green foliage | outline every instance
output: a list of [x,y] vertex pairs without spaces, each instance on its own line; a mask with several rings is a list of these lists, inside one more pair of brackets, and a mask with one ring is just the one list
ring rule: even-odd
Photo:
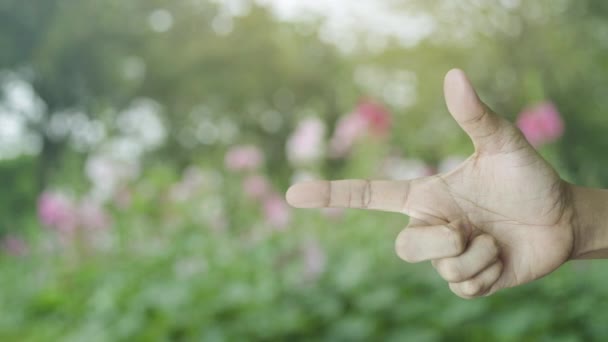
[[[2,278],[0,336],[4,340],[46,341],[51,340],[123,341],[180,340],[228,341],[237,340],[434,340],[509,341],[549,339],[572,340],[599,340],[606,334],[605,315],[600,308],[608,304],[605,284],[608,278],[602,264],[574,263],[536,283],[505,291],[488,298],[466,301],[453,296],[429,265],[404,265],[393,253],[393,238],[406,222],[401,216],[350,212],[341,218],[328,218],[317,213],[297,213],[288,231],[275,231],[265,226],[255,203],[240,200],[239,191],[232,185],[222,188],[207,184],[187,202],[168,202],[169,183],[165,171],[157,170],[148,175],[149,183],[136,188],[134,202],[138,210],[115,210],[115,229],[110,232],[115,239],[109,247],[78,252],[75,245],[66,245],[51,259],[46,251],[35,252],[24,258],[5,258],[0,263]],[[219,190],[230,193],[229,201],[243,202],[242,213],[232,216],[232,224],[224,230],[214,229],[207,217],[197,222],[191,214],[220,196]],[[327,254],[327,264],[319,275],[307,276],[304,241],[316,240]],[[53,234],[42,234],[39,242],[53,241]]]
[[30,158],[18,158],[4,163],[0,163],[0,179],[6,180],[10,180],[11,196],[0,196],[0,232],[4,232],[24,230],[24,227],[37,227],[35,207],[37,188],[37,185],[31,180],[36,178],[35,170],[36,162]]

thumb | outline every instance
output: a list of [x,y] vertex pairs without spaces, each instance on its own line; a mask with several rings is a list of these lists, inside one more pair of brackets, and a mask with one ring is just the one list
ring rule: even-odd
[[522,139],[520,132],[510,123],[497,115],[486,105],[480,100],[474,88],[462,70],[456,69],[452,69],[446,74],[444,84],[444,94],[448,110],[457,122],[470,137],[474,143],[476,151],[481,152],[507,152],[515,149],[519,147],[526,141]]

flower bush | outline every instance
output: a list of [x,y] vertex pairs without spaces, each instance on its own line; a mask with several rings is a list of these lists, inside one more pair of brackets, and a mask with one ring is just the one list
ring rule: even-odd
[[[453,340],[534,340],[542,336],[557,340],[598,339],[608,333],[601,310],[589,316],[589,306],[598,307],[608,304],[607,275],[598,264],[571,264],[544,280],[486,298],[468,302],[453,296],[429,265],[407,265],[398,260],[393,251],[393,239],[406,222],[405,217],[352,211],[293,211],[284,204],[281,186],[263,172],[265,158],[261,148],[247,145],[227,149],[221,169],[211,165],[192,165],[179,174],[166,164],[145,169],[140,177],[115,188],[108,201],[102,205],[55,190],[42,193],[37,204],[41,230],[39,237],[26,243],[15,237],[6,237],[1,247],[7,256],[0,261],[0,272],[5,276],[0,297],[5,312],[0,317],[0,338],[6,340],[46,341],[50,340],[99,341],[175,340],[231,341],[236,340],[414,340],[418,341]],[[389,143],[364,132],[358,143],[352,146],[344,171],[358,175],[357,165],[378,164],[377,175],[397,177],[417,177],[433,173],[436,168],[446,172],[462,161],[462,157],[450,155],[433,168],[423,161],[389,153]],[[291,143],[327,146],[314,118],[296,127]],[[307,159],[307,166],[328,161],[317,156]],[[298,135],[314,129],[314,139],[305,139]],[[542,305],[545,301],[560,303],[553,309]],[[287,146],[287,153],[296,153],[296,146]],[[298,162],[293,165],[294,172],[303,165]],[[18,276],[21,282],[5,281]],[[306,157],[310,146],[303,146]]]

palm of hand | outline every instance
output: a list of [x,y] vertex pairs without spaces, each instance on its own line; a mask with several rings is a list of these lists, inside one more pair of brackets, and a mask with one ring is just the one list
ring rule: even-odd
[[428,178],[420,181],[426,184],[418,188],[428,194],[424,201],[415,204],[409,209],[412,224],[425,226],[443,224],[456,220],[464,220],[470,223],[474,230],[471,234],[485,233],[494,237],[499,245],[501,257],[504,266],[503,271],[495,286],[501,288],[516,286],[539,278],[553,271],[568,259],[573,247],[573,238],[571,224],[573,208],[569,200],[568,188],[551,167],[528,145],[517,151],[487,155],[473,155],[455,170],[447,174]]
[[298,184],[288,190],[287,199],[293,206],[307,208],[330,207],[358,208],[401,212],[410,216],[410,225],[400,233],[396,242],[397,255],[408,262],[431,261],[438,272],[450,285],[452,291],[465,299],[491,294],[501,289],[522,284],[547,275],[569,259],[574,246],[573,229],[574,211],[569,187],[525,139],[518,129],[492,112],[478,97],[465,75],[460,70],[453,70],[446,75],[445,94],[448,110],[474,143],[476,152],[456,169],[449,173],[407,181],[366,181],[362,180],[326,181]]

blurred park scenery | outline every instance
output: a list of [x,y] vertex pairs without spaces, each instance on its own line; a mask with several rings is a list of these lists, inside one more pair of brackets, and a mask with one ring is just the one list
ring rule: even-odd
[[490,107],[514,122],[568,182],[608,188],[608,2],[597,0],[336,1],[258,0],[0,0],[0,306],[0,341],[245,341],[249,340],[414,341],[461,340],[484,341],[587,341],[608,338],[608,271],[606,262],[573,262],[537,282],[468,302],[456,297],[428,264],[407,265],[394,254],[394,238],[408,222],[403,215],[333,210],[294,211],[285,204],[282,193],[297,180],[325,178],[413,178],[450,170],[472,152],[471,144],[446,111],[442,91],[443,74],[452,67],[464,68]]

